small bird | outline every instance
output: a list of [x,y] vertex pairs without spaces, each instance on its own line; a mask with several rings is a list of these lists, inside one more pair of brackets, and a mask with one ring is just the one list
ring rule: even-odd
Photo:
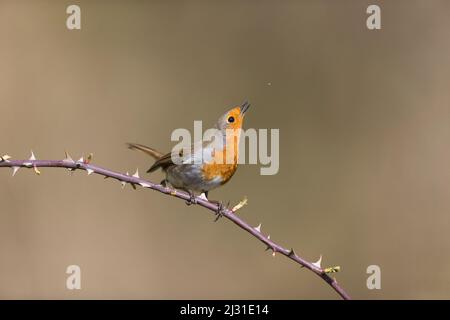
[[[244,117],[250,105],[247,101],[240,106],[236,106],[220,117],[215,126],[223,138],[223,143],[220,144],[220,148],[212,141],[196,141],[191,146],[190,151],[184,152],[186,149],[181,150],[178,155],[181,161],[173,161],[173,152],[165,154],[144,145],[132,143],[126,143],[130,149],[139,150],[153,157],[156,161],[147,172],[152,172],[160,168],[165,172],[166,177],[161,183],[163,186],[169,184],[174,187],[186,191],[190,194],[191,198],[187,203],[192,204],[196,203],[195,196],[195,192],[203,193],[208,200],[208,192],[224,184],[229,181],[236,171],[238,166],[238,149],[240,134],[240,129],[242,128]],[[203,159],[200,161],[193,161],[196,159]],[[230,162],[230,151],[232,156]]]

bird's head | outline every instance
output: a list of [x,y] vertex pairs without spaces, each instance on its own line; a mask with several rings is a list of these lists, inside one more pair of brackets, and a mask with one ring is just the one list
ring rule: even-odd
[[245,114],[251,105],[247,102],[245,102],[240,106],[235,107],[227,112],[222,116],[219,119],[216,125],[216,128],[221,130],[234,129],[241,129],[242,127]]

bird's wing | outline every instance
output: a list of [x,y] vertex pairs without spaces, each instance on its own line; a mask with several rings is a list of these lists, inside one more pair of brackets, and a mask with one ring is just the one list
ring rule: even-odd
[[168,153],[158,158],[155,162],[147,171],[148,172],[152,172],[156,170],[161,167],[163,169],[167,168],[169,166],[174,165],[174,164],[172,160],[172,153]]
[[[211,152],[204,152],[205,150],[208,151],[211,145],[211,141],[197,141],[199,142],[192,143],[189,147],[181,149],[177,149],[160,157],[152,166],[147,172],[152,172],[160,168],[165,169],[171,165],[188,164],[197,164],[205,162],[203,161],[209,162],[211,157]],[[178,158],[180,161],[175,163],[173,160]]]
[[[186,164],[201,163],[204,161],[209,162],[212,154],[211,152],[203,152],[204,149],[209,150],[210,146],[212,145],[211,141],[197,141],[199,142],[192,143],[189,148],[184,148],[180,150],[174,150],[166,154],[164,154],[154,149],[141,144],[127,143],[127,144],[130,149],[137,150],[141,151],[151,156],[156,159],[155,163],[153,164],[147,172],[152,172],[160,168],[165,169],[171,165],[182,164]],[[174,163],[172,159],[176,157],[180,158],[180,163]]]

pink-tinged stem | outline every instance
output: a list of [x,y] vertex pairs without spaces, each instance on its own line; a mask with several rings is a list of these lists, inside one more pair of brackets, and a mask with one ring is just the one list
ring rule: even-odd
[[[106,177],[116,179],[122,182],[129,183],[136,186],[140,186],[158,191],[187,201],[191,200],[191,196],[186,192],[166,187],[141,178],[120,173],[94,165],[85,161],[61,160],[6,160],[0,159],[0,167],[20,168],[25,167],[29,168],[50,167],[63,168],[75,170],[80,169]],[[223,216],[230,220],[242,229],[246,231],[266,245],[268,249],[281,254],[313,272],[321,278],[328,284],[345,300],[350,300],[351,298],[337,282],[337,281],[326,273],[324,269],[304,259],[296,254],[293,250],[289,250],[276,243],[236,215],[231,209],[225,208],[221,212]],[[215,213],[219,210],[218,204],[206,200],[200,197],[196,197],[196,203],[201,206]]]

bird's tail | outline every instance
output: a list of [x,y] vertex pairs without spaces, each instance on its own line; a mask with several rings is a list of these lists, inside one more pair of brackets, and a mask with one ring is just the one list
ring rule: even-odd
[[128,148],[134,150],[138,150],[143,152],[152,157],[156,160],[160,159],[163,155],[164,154],[154,149],[140,144],[128,143],[127,144]]

